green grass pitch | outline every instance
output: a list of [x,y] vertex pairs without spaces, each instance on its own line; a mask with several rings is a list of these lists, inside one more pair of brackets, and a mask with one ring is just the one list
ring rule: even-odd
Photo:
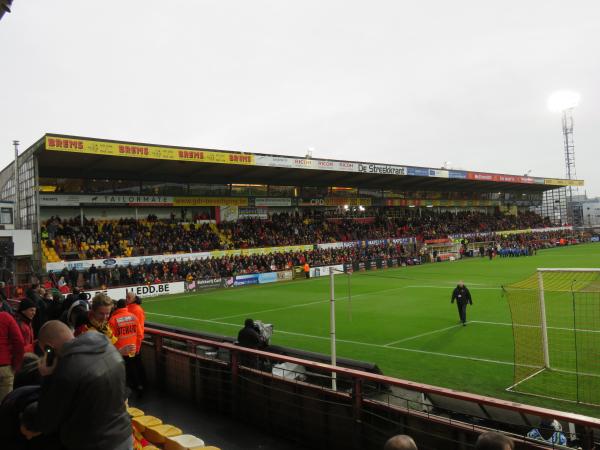
[[[506,300],[502,296],[501,286],[528,277],[539,267],[600,267],[600,244],[587,244],[539,251],[538,256],[489,260],[477,258],[418,266],[351,274],[351,301],[348,300],[348,282],[346,276],[336,276],[337,356],[377,363],[386,375],[505,399],[600,417],[600,408],[587,407],[561,401],[532,397],[504,391],[513,382],[513,341],[511,319]],[[329,278],[323,278],[217,290],[147,299],[143,302],[149,321],[225,335],[235,336],[247,317],[274,324],[275,330],[271,343],[329,354],[330,349],[329,332]],[[456,306],[450,304],[451,290],[461,278],[471,291],[474,304],[467,312],[468,326],[460,326]]]

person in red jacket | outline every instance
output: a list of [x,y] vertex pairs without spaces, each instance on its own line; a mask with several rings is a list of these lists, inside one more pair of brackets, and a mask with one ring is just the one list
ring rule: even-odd
[[24,351],[27,353],[34,353],[34,335],[32,325],[32,320],[36,313],[36,305],[31,299],[25,298],[19,303],[18,310],[15,318],[23,337],[24,345]]
[[14,374],[20,367],[23,359],[24,349],[23,337],[15,320],[8,312],[0,312],[0,402],[12,389]]

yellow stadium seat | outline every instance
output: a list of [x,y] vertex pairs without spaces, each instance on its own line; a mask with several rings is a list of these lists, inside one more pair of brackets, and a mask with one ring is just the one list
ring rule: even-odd
[[182,430],[174,426],[166,424],[161,424],[159,425],[147,427],[143,433],[144,437],[149,441],[156,445],[164,444],[166,440],[169,437],[177,436],[182,434]]
[[135,417],[132,419],[132,423],[138,431],[143,433],[147,427],[161,425],[163,421],[153,416],[141,416],[139,417]]
[[159,448],[153,445],[146,445],[148,446],[144,446],[142,450],[160,450]]
[[206,448],[205,446],[203,450],[221,450],[220,448],[213,446],[207,446]]
[[127,407],[127,411],[131,418],[132,417],[140,417],[145,415],[143,411],[137,408],[132,407],[129,407],[128,409]]
[[164,445],[164,450],[192,450],[203,449],[205,448],[205,444],[203,440],[195,436],[187,434],[177,435],[179,436],[170,437],[166,438]]

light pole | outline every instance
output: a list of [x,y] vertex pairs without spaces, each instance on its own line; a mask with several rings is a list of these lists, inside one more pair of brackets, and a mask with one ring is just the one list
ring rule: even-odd
[[[560,90],[553,93],[548,99],[548,109],[553,112],[560,112],[562,116],[562,124],[563,140],[565,159],[565,174],[567,179],[572,180],[576,179],[575,152],[573,133],[573,110],[579,104],[580,98],[580,94],[573,91]],[[568,186],[567,195],[567,200],[568,204],[567,213],[572,225],[577,226],[573,202],[573,186]]]

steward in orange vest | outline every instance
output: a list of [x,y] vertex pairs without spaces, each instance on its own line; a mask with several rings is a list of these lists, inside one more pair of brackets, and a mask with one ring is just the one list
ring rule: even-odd
[[118,300],[117,307],[108,322],[113,334],[117,340],[114,344],[118,350],[128,347],[129,351],[125,352],[120,352],[126,357],[133,357],[140,350],[143,334],[137,318],[135,315],[128,311],[125,300]]
[[109,321],[109,326],[117,340],[114,344],[123,356],[125,362],[126,378],[127,385],[141,397],[143,393],[145,384],[145,374],[141,365],[141,361],[139,353],[144,335],[143,329],[140,325],[136,315],[128,310],[126,300],[122,299],[117,302],[117,307],[114,312]]

